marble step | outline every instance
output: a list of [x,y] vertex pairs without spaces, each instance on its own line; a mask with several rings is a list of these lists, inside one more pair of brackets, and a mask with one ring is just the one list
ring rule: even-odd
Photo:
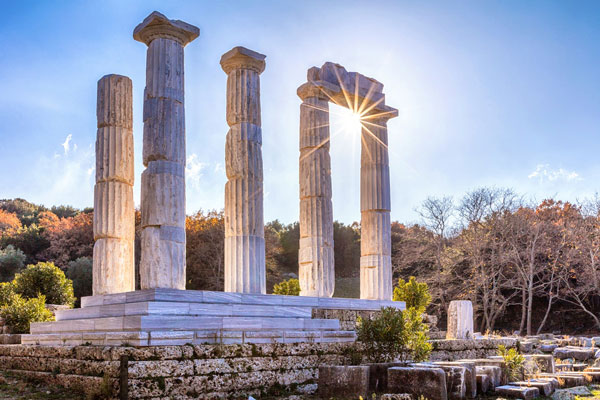
[[329,331],[306,331],[292,330],[258,331],[249,330],[241,331],[229,331],[207,330],[170,331],[154,330],[147,332],[130,332],[122,331],[34,334],[22,335],[22,344],[49,345],[49,346],[64,345],[121,345],[144,346],[167,345],[202,344],[212,344],[216,343],[229,344],[258,343],[288,343],[311,342],[353,342],[356,336],[354,331],[343,331],[339,330]]
[[312,318],[312,307],[270,305],[232,304],[175,302],[159,301],[141,302],[90,306],[78,309],[57,310],[55,314],[57,321],[79,319],[139,315],[173,315],[192,316],[197,315],[201,316],[258,317],[305,318]]
[[255,294],[209,291],[191,290],[163,289],[157,288],[121,293],[83,297],[81,301],[82,308],[101,305],[158,301],[170,302],[204,303],[258,305],[289,306],[295,306],[317,308],[363,310],[378,310],[383,307],[405,308],[405,303],[383,300],[376,300],[298,296]]
[[29,331],[33,334],[77,332],[129,331],[174,330],[282,330],[290,329],[305,330],[340,330],[339,320],[333,319],[287,318],[265,317],[261,318],[251,317],[187,316],[141,315],[133,316],[106,317],[31,323]]

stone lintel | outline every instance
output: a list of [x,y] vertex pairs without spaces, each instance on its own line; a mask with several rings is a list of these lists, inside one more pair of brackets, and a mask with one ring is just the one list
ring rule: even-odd
[[151,41],[157,38],[165,38],[174,40],[179,42],[183,47],[198,37],[200,32],[199,28],[179,20],[171,20],[161,13],[154,11],[139,24],[134,30],[133,35],[134,39],[149,45]]
[[[297,90],[298,96],[303,100],[310,97],[316,97],[329,100],[335,104],[346,107],[354,111],[363,113],[365,119],[390,119],[398,116],[398,110],[389,106],[385,105],[385,96],[383,93],[369,92],[358,92],[348,91],[339,86],[327,81],[310,81],[300,86]],[[356,104],[358,105],[358,109],[354,110]]]
[[221,56],[220,63],[223,69],[227,74],[236,69],[250,69],[260,74],[265,70],[265,60],[266,56],[254,51],[241,46],[236,46]]

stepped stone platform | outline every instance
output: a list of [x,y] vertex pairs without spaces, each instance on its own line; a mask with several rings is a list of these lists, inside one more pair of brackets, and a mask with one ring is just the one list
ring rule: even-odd
[[123,293],[84,297],[79,309],[60,310],[56,312],[56,321],[31,323],[30,334],[21,336],[22,344],[57,345],[120,345],[125,344],[137,346],[219,343],[225,344],[246,343],[350,342],[357,336],[353,330],[342,330],[338,319],[312,319],[314,309],[337,309],[361,311],[376,311],[384,307],[405,308],[404,302],[337,298],[251,294],[224,292],[166,289],[149,289]]

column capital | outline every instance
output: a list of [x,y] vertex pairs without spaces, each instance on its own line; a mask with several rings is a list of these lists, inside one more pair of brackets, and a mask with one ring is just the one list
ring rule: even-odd
[[222,55],[220,62],[222,68],[225,72],[227,74],[236,69],[249,69],[261,74],[264,70],[266,65],[265,60],[266,56],[254,51],[238,45]]
[[303,102],[308,98],[315,97],[327,101],[331,100],[330,92],[336,88],[328,87],[327,82],[318,81],[314,82],[307,82],[298,87],[297,94]]
[[382,105],[368,113],[361,116],[361,119],[373,123],[376,121],[382,123],[386,123],[393,118],[398,117],[398,110],[394,108],[384,105]]
[[171,20],[161,13],[154,11],[141,23],[134,29],[133,38],[148,45],[156,38],[165,38],[177,41],[183,46],[188,44],[199,36],[200,31],[197,27],[179,20]]

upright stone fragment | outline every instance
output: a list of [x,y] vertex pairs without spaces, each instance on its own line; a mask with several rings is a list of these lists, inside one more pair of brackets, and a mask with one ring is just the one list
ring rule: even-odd
[[140,279],[141,289],[156,288],[166,288],[185,289],[185,157],[184,76],[184,47],[199,36],[199,28],[178,20],[170,20],[158,12],[152,12],[134,31],[134,39],[147,44],[146,86],[144,94],[144,122],[143,163],[147,168],[142,174],[141,203],[142,224],[141,243]]
[[473,310],[471,301],[465,300],[455,300],[450,302],[448,310],[448,318],[446,339],[469,339],[473,338]]
[[361,247],[360,270],[360,298],[365,299],[391,300],[392,295],[391,238],[391,231],[390,212],[391,208],[387,121],[396,115],[383,113],[364,116],[362,120],[361,163]]
[[265,69],[265,56],[243,47],[236,47],[223,55],[220,61],[222,67],[227,75],[227,122],[230,128],[227,134],[225,155],[227,182],[225,188],[225,292],[266,293],[265,251],[263,209],[263,190],[262,143],[260,100],[260,81],[259,76]]
[[132,123],[132,82],[128,77],[117,75],[106,75],[98,81],[97,108],[96,169],[96,182],[94,190],[94,212],[93,229],[95,242],[93,252],[93,294],[98,295],[130,291],[135,290],[134,253],[134,241],[135,227],[133,193],[134,173],[134,157]]
[[[333,297],[335,285],[332,197],[330,156],[329,108],[328,98],[320,89],[309,82],[298,89],[298,95],[302,100],[300,118],[300,157],[299,164],[300,208],[299,279],[302,296]],[[312,73],[310,69],[307,76],[310,82]]]

